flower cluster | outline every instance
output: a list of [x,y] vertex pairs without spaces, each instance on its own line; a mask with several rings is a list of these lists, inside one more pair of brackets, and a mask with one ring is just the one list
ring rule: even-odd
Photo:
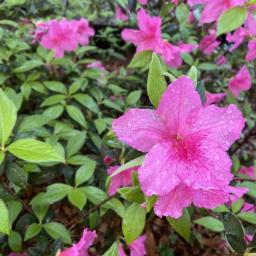
[[171,67],[175,68],[179,67],[182,63],[181,54],[186,53],[193,51],[196,47],[196,45],[190,44],[185,44],[181,43],[176,45],[170,43],[162,39],[161,32],[161,25],[162,21],[160,17],[152,17],[146,13],[145,9],[141,9],[137,14],[137,19],[139,30],[131,29],[124,29],[122,32],[122,37],[125,41],[133,43],[137,48],[137,52],[148,50],[150,50],[161,55],[166,63]]
[[183,75],[171,84],[161,98],[159,105],[156,110],[142,109],[131,109],[122,116],[113,121],[112,127],[119,139],[137,150],[147,153],[144,163],[138,170],[138,176],[143,192],[148,196],[157,195],[158,199],[154,207],[157,216],[170,216],[177,218],[181,216],[183,209],[192,203],[196,206],[211,209],[230,200],[230,194],[234,194],[238,197],[242,196],[246,189],[229,186],[233,176],[230,171],[231,165],[231,160],[226,152],[234,141],[238,139],[244,126],[244,119],[239,109],[234,104],[222,109],[214,105],[202,106],[199,94],[196,91],[192,80]]
[[80,20],[68,20],[63,17],[60,21],[55,19],[45,22],[41,22],[36,24],[36,28],[34,32],[34,41],[38,41],[44,48],[49,49],[54,51],[56,58],[60,58],[64,56],[64,52],[68,52],[75,51],[79,44],[84,45],[88,45],[90,37],[94,35],[94,30],[90,27],[88,21],[82,17]]

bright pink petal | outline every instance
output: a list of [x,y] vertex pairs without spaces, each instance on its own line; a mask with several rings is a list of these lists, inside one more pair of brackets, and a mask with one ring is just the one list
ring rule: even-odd
[[124,114],[124,115],[113,121],[112,126],[114,131],[120,140],[126,143],[136,149],[143,152],[147,152],[160,140],[164,133],[166,129],[165,125],[163,121],[157,114],[154,110],[138,109],[131,109]]
[[252,178],[255,178],[256,176],[254,169],[255,169],[254,166],[249,166],[251,167],[244,167],[239,170],[239,173],[242,174],[246,175]]
[[118,247],[118,256],[126,256],[126,255],[123,248],[121,244],[119,244]]
[[130,244],[128,246],[130,250],[130,256],[142,256],[146,255],[145,240],[145,236],[141,236],[139,237]]
[[206,101],[205,105],[207,106],[208,105],[217,103],[224,99],[225,96],[226,98],[226,93],[212,93],[206,92]]
[[256,41],[255,39],[250,41],[249,40],[248,47],[248,52],[246,56],[246,61],[253,61],[256,57]]

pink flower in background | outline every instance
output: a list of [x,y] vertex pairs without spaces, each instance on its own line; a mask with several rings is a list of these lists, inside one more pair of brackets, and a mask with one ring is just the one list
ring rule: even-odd
[[247,175],[247,176],[252,178],[256,178],[256,175],[254,170],[254,166],[249,166],[251,167],[244,167],[239,170],[239,173],[242,174]]
[[35,24],[36,26],[35,30],[31,33],[33,37],[33,43],[38,42],[40,42],[42,38],[48,31],[48,26],[46,22],[38,22]]
[[91,37],[95,35],[95,33],[94,29],[89,26],[89,22],[86,19],[82,18],[79,20],[74,20],[73,22],[71,21],[70,20],[71,24],[73,23],[76,33],[78,38],[77,37],[78,43],[80,43],[82,45],[88,45],[89,43],[89,37]]
[[246,212],[255,212],[256,208],[256,206],[253,204],[245,202],[242,207],[241,211]]
[[17,253],[13,252],[8,255],[9,256],[28,256],[28,254],[26,253]]
[[139,0],[138,2],[142,5],[146,5],[148,2],[148,0]]
[[203,107],[192,80],[183,75],[170,85],[164,93],[156,110],[142,109],[131,109],[112,123],[113,129],[119,139],[137,150],[147,153],[144,163],[138,170],[139,178],[143,192],[148,196],[157,195],[158,199],[154,209],[157,216],[170,216],[177,218],[181,216],[183,209],[192,203],[198,207],[211,209],[229,200],[229,194],[239,194],[244,193],[244,189],[231,187],[229,184],[233,176],[230,171],[231,161],[226,152],[235,140],[239,138],[244,125],[244,119],[240,111],[234,104],[224,108],[220,108],[214,105]]
[[249,72],[246,66],[244,65],[234,77],[229,80],[228,88],[233,95],[234,97],[238,97],[241,92],[249,90],[251,87],[251,77]]
[[227,63],[227,59],[224,55],[220,55],[216,60],[216,64],[219,65],[223,65]]
[[124,11],[118,6],[116,6],[115,9],[115,13],[116,19],[123,21],[127,21],[128,19],[128,17]]
[[106,70],[102,62],[98,60],[96,61],[95,61],[87,65],[88,68],[97,68],[103,71],[107,71]]
[[207,106],[208,105],[217,103],[224,99],[225,96],[226,98],[226,93],[214,93],[206,92],[206,101],[205,105]]
[[243,27],[239,28],[232,34],[229,33],[226,38],[229,43],[234,43],[232,47],[228,50],[231,52],[233,51],[240,46],[248,35],[247,31],[243,28],[241,28]]
[[106,155],[103,160],[103,161],[105,165],[109,165],[112,164],[113,160],[113,158],[111,156],[107,155]]
[[161,52],[162,39],[161,36],[161,18],[159,17],[152,17],[148,15],[144,9],[141,9],[137,14],[137,21],[139,29],[140,30],[130,29],[124,29],[121,34],[123,39],[124,40],[128,42],[133,43],[137,48],[137,52],[147,50],[151,50],[157,52]]
[[245,30],[247,31],[248,35],[255,36],[256,34],[256,21],[253,15],[249,13],[246,21],[244,25]]
[[246,61],[253,61],[256,57],[256,40],[254,39],[255,40],[251,40],[248,44],[248,52],[246,56]]
[[178,5],[179,0],[172,0],[171,2],[176,5]]
[[121,244],[119,244],[118,247],[118,256],[126,256],[126,255],[123,248]]
[[188,44],[181,42],[180,41],[177,45],[177,48],[178,46],[182,54],[183,53],[189,53],[191,52],[198,47],[196,44]]
[[210,56],[219,45],[220,43],[221,42],[217,41],[216,35],[216,31],[214,30],[210,30],[210,34],[205,36],[204,36],[199,45],[199,49],[205,54]]
[[58,254],[56,255],[59,256],[89,256],[88,252],[87,251],[89,247],[93,244],[93,242],[97,236],[95,231],[89,231],[88,229],[84,229],[83,234],[79,242],[72,245],[72,247],[66,249]]
[[194,7],[192,6],[200,4],[205,4],[210,0],[188,0],[188,3],[190,7]]
[[188,21],[191,25],[192,24],[196,21],[196,19],[192,11],[190,11]]
[[245,2],[245,0],[206,0],[208,1],[203,1],[203,2],[205,5],[201,15],[201,19],[200,20],[202,24],[206,23],[210,23],[215,21],[227,10],[233,7],[243,5]]
[[182,65],[181,51],[179,47],[171,44],[169,42],[165,41],[163,41],[162,46],[162,56],[164,60],[164,62],[168,65],[173,68],[177,68]]
[[[132,184],[132,172],[137,171],[138,169],[138,167],[132,167],[134,168],[130,168],[112,177],[111,180],[108,191],[108,194],[111,196],[115,194],[120,187],[124,187],[129,186]],[[107,171],[109,175],[113,174],[115,170],[116,170],[120,167],[118,166],[111,166]]]
[[145,242],[145,236],[140,236],[130,244],[128,246],[130,250],[130,256],[142,256],[146,255]]

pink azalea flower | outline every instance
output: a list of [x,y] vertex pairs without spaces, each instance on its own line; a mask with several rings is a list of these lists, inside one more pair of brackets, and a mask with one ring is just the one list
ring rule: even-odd
[[159,17],[152,17],[148,15],[144,9],[141,9],[137,14],[137,19],[139,30],[131,29],[125,29],[123,30],[121,35],[122,37],[125,41],[133,43],[137,48],[137,52],[147,50],[151,50],[157,52],[161,52],[162,39],[161,38],[161,18]]
[[47,23],[43,22],[37,22],[36,25],[36,27],[34,31],[32,31],[33,41],[32,43],[39,42],[40,42],[42,38],[48,31],[48,27]]
[[137,150],[147,153],[143,164],[138,171],[138,175],[143,192],[148,196],[157,195],[158,199],[154,207],[157,216],[170,216],[177,218],[181,216],[183,209],[192,203],[196,206],[211,209],[229,200],[229,193],[236,194],[244,193],[244,189],[228,186],[233,176],[230,171],[232,163],[226,152],[235,140],[239,138],[244,125],[244,119],[240,111],[234,104],[224,108],[220,108],[214,105],[204,107],[192,81],[189,77],[182,76],[170,85],[164,93],[156,110],[142,109],[131,109],[112,123],[113,129],[119,139]]
[[112,164],[113,160],[113,158],[111,156],[107,155],[106,155],[103,160],[103,161],[105,165],[109,165]]
[[247,30],[248,35],[255,36],[256,34],[256,21],[253,15],[249,13],[246,21],[244,25],[246,32]]
[[252,178],[256,178],[256,175],[254,170],[254,166],[249,166],[251,167],[244,167],[239,170],[239,173],[242,174],[247,175],[247,176]]
[[208,1],[203,1],[205,2],[205,6],[202,12],[200,21],[201,21],[202,24],[206,23],[210,23],[217,20],[225,11],[233,7],[243,5],[245,2],[245,0],[217,0],[211,1],[213,0],[206,0]]
[[178,5],[178,1],[180,0],[172,0],[171,2],[176,5]]
[[118,247],[118,256],[126,256],[126,255],[123,248],[121,244],[119,244]]
[[128,246],[130,250],[130,256],[142,256],[146,255],[145,242],[145,236],[141,236],[139,237],[130,244]]
[[251,87],[251,79],[250,74],[246,66],[244,65],[234,77],[229,80],[228,88],[233,95],[235,96],[233,97],[238,97],[241,92],[249,90]]
[[191,25],[192,24],[196,21],[196,19],[192,11],[190,11],[188,21]]
[[89,247],[93,244],[93,242],[97,236],[95,231],[89,231],[88,229],[84,229],[83,234],[79,242],[72,245],[72,247],[68,248],[61,252],[56,255],[57,256],[89,256],[89,255],[87,251]]
[[128,17],[124,11],[118,6],[116,6],[115,9],[115,13],[116,19],[123,21],[127,21],[128,19]]
[[107,71],[106,70],[102,62],[97,60],[98,61],[94,61],[86,66],[89,68],[97,68],[103,71]]
[[[119,188],[128,186],[132,184],[132,172],[138,170],[138,167],[133,167],[135,168],[130,168],[112,177],[111,180],[108,191],[108,193],[110,196],[114,195]],[[116,170],[120,167],[118,166],[111,166],[107,171],[109,175],[113,174],[115,170]]]
[[163,41],[162,46],[162,55],[164,62],[168,65],[173,68],[177,68],[182,65],[181,51],[179,47],[171,44],[169,42],[165,41]]
[[242,209],[241,210],[241,211],[246,212],[255,212],[256,208],[254,204],[248,203],[246,201],[243,205]]
[[195,5],[201,4],[205,4],[210,0],[188,0],[189,7],[190,5],[191,7]]
[[227,59],[224,55],[220,55],[216,60],[216,64],[219,65],[223,65],[227,63]]
[[232,52],[233,51],[240,46],[248,35],[247,31],[243,28],[241,28],[243,27],[239,28],[232,34],[229,33],[226,38],[229,43],[234,43],[232,47],[228,50]]
[[217,41],[216,34],[215,30],[211,30],[209,35],[204,36],[199,45],[199,49],[205,54],[210,56],[219,45],[220,43],[221,42]]
[[226,95],[226,93],[214,93],[206,92],[206,101],[205,105],[207,106],[208,105],[217,103],[221,101]]
[[256,57],[256,40],[254,39],[255,40],[251,40],[248,44],[248,52],[246,56],[246,61],[253,61]]
[[142,5],[146,5],[148,2],[148,0],[139,0],[138,2]]
[[71,20],[70,23],[74,25],[75,31],[77,35],[78,44],[79,43],[82,45],[88,45],[89,43],[89,37],[91,37],[95,35],[95,33],[94,29],[89,26],[89,22],[86,19],[82,18],[79,20],[75,20],[74,19],[73,24]]

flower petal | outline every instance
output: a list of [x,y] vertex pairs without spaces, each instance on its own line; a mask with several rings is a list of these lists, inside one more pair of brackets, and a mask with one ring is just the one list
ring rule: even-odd
[[140,151],[144,152],[148,152],[155,144],[159,142],[164,134],[166,127],[162,119],[157,115],[156,111],[152,110],[140,109],[131,109],[123,115],[117,119],[113,121],[112,126],[114,131],[120,140],[126,143],[132,147]]

